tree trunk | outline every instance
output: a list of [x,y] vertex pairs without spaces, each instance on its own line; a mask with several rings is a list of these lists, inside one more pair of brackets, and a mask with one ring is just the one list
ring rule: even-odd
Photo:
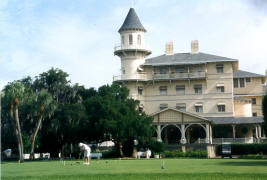
[[23,145],[22,136],[20,124],[19,120],[18,111],[18,107],[16,103],[14,110],[15,112],[15,121],[17,133],[18,142],[19,146],[19,158],[20,162],[23,162],[24,160],[24,152]]
[[32,136],[31,143],[30,160],[31,158],[33,160],[34,159],[34,155],[35,141],[37,135],[40,128],[43,117],[43,115],[41,114],[38,121],[37,125]]
[[122,149],[122,143],[120,142],[118,142],[118,148],[120,157],[124,157],[124,155]]
[[16,136],[18,148],[18,153],[20,161],[21,159],[21,147],[19,141],[19,134],[17,129],[16,122],[14,118],[13,104],[10,104],[10,113],[9,111],[10,115],[10,120]]

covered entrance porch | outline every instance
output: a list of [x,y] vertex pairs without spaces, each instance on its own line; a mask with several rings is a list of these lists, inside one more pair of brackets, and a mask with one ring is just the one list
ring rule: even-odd
[[156,132],[157,140],[166,144],[170,145],[200,143],[204,143],[208,144],[212,143],[212,135],[211,122],[209,119],[190,113],[182,111],[172,108],[167,108],[157,112],[151,115],[153,118],[153,124],[156,128]]

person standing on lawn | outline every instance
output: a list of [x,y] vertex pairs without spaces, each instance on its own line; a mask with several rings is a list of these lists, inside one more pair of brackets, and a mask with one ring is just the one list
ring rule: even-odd
[[148,148],[146,152],[146,158],[149,159],[150,159],[151,155],[151,150]]
[[84,152],[84,163],[85,165],[89,165],[90,163],[90,158],[91,148],[87,145],[83,143],[79,143],[79,145],[78,145],[80,149],[81,152]]

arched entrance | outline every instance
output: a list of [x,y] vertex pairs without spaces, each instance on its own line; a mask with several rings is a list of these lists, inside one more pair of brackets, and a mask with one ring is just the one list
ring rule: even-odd
[[204,126],[200,124],[191,124],[186,127],[185,132],[187,143],[201,143],[200,140],[201,138],[202,140],[206,138],[206,130]]
[[161,137],[162,141],[166,144],[179,144],[180,142],[181,137],[181,133],[179,127],[174,125],[167,125],[163,127],[161,133]]

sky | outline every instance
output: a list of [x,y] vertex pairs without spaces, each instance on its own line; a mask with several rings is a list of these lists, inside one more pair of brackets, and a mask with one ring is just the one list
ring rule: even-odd
[[0,89],[9,82],[29,76],[34,77],[52,68],[58,68],[68,73],[72,83],[78,83],[88,88],[93,87],[97,88],[102,85],[112,83],[112,77],[120,73],[120,59],[114,55],[114,47],[120,40],[118,30],[122,24],[132,3],[146,31],[146,42],[152,51],[150,58],[164,54],[166,41],[174,41],[174,53],[189,52],[191,40],[199,40],[199,47],[201,52],[238,59],[240,69],[250,71],[255,73],[264,74],[267,67],[267,0],[167,0],[131,0],[107,0],[10,0],[0,0]]

